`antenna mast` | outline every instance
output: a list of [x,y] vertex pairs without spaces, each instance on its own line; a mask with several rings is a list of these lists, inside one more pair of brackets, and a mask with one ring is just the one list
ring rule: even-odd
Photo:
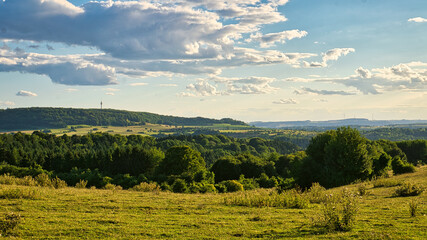
[[102,110],[103,103],[101,100],[100,105],[100,106]]

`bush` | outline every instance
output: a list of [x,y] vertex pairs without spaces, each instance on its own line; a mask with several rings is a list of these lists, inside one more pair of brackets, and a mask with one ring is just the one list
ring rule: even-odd
[[227,191],[227,187],[223,184],[225,183],[217,183],[219,184],[215,184],[215,187],[219,193],[226,193]]
[[323,187],[318,183],[313,183],[311,187],[307,190],[306,194],[308,198],[311,203],[318,203],[325,202],[326,198],[326,189]]
[[47,187],[51,187],[52,185],[52,183],[48,175],[44,173],[40,174],[35,177],[35,180],[38,186]]
[[358,186],[358,193],[360,196],[364,196],[368,194],[366,193],[368,193],[366,184],[362,184]]
[[393,158],[392,163],[392,169],[395,174],[397,174],[410,173],[415,172],[415,168],[411,163],[403,162],[400,157],[397,156]]
[[37,183],[33,177],[29,176],[27,176],[23,177],[20,181],[20,185],[29,186],[36,186],[37,184]]
[[107,190],[115,190],[113,191],[118,190],[122,190],[122,187],[120,185],[110,184],[112,183],[107,183],[103,188]]
[[224,181],[223,183],[225,186],[227,190],[227,192],[232,192],[243,191],[244,189],[242,184],[235,180],[226,180],[228,181]]
[[134,191],[149,192],[160,192],[161,190],[157,183],[152,183],[142,182],[138,185],[136,185],[129,189]]
[[245,178],[244,175],[240,175],[240,177],[238,181],[239,182],[243,185],[244,190],[251,190],[255,189],[259,187],[258,183],[252,178]]
[[12,212],[4,215],[3,219],[0,220],[0,232],[1,232],[0,236],[7,235],[11,233],[14,229],[20,222],[21,220],[21,216]]
[[322,214],[322,225],[331,231],[347,231],[351,230],[354,225],[356,219],[356,215],[358,210],[358,204],[357,200],[358,196],[352,193],[345,188],[339,195],[328,195],[325,202],[323,203]]
[[163,182],[160,186],[161,190],[166,191],[172,191],[172,189],[170,185],[166,182]]
[[86,188],[88,181],[86,180],[80,179],[78,183],[76,183],[75,187],[78,188]]
[[17,184],[16,183],[16,179],[17,181],[16,177],[12,176],[11,177],[9,173],[6,173],[0,176],[0,184],[11,185]]
[[187,193],[189,190],[187,185],[185,181],[186,180],[180,179],[176,179],[173,184],[172,187],[172,191],[176,193]]
[[67,187],[67,186],[66,182],[62,180],[57,177],[55,177],[55,178],[51,180],[51,185],[56,189],[63,188]]
[[412,199],[414,200],[410,201],[408,205],[411,218],[412,217],[416,217],[418,214],[419,205],[420,205],[418,201],[416,199]]
[[385,187],[391,187],[398,186],[402,184],[400,181],[394,179],[378,178],[380,179],[375,179],[372,181],[373,185],[374,188]]
[[424,188],[420,185],[409,183],[404,183],[403,185],[396,189],[394,196],[397,197],[416,196],[420,195],[424,190]]

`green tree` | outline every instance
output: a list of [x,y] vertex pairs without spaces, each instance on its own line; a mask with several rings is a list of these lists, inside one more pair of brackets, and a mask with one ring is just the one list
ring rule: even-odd
[[358,179],[366,179],[372,174],[372,159],[369,155],[367,149],[366,139],[360,135],[358,131],[349,127],[342,127],[335,130],[328,131],[313,138],[307,149],[307,157],[303,167],[302,176],[300,176],[301,184],[308,187],[313,182],[319,182],[322,186],[329,187],[333,187],[348,184]]
[[158,170],[160,174],[163,174],[167,176],[176,175],[182,176],[192,181],[196,173],[202,170],[206,170],[205,162],[200,153],[194,150],[187,146],[175,146],[167,150],[164,160],[160,164]]

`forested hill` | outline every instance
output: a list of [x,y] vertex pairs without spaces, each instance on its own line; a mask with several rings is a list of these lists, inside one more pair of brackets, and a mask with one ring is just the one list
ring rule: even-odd
[[64,108],[42,108],[36,107],[34,108],[20,108],[0,110],[0,130],[19,130],[49,128],[61,128],[70,125],[77,125],[81,124],[97,126],[117,126],[142,125],[146,123],[174,125],[181,126],[203,126],[216,124],[247,125],[243,122],[227,118],[219,120],[199,117],[193,118],[189,118],[169,116],[162,115],[144,112],[134,112],[121,110],[107,109],[86,109]]

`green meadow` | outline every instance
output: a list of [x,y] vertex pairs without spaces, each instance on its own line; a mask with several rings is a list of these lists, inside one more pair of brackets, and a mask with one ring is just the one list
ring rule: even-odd
[[[254,208],[244,204],[230,204],[230,198],[238,201],[253,196],[271,197],[276,192],[272,189],[261,189],[243,192],[220,194],[180,194],[160,191],[144,192],[116,189],[81,189],[72,187],[56,188],[0,184],[0,219],[12,212],[20,215],[20,220],[15,229],[6,234],[6,238],[13,239],[181,239],[281,239],[285,238],[296,239],[427,239],[427,227],[427,196],[425,191],[419,196],[405,197],[393,196],[400,184],[408,182],[424,187],[427,183],[427,166],[418,168],[415,173],[399,175],[389,178],[354,184],[322,191],[317,196],[329,196],[340,193],[344,188],[353,193],[357,193],[364,189],[363,195],[356,196],[357,206],[354,225],[350,231],[336,231],[325,228],[321,221],[324,210],[323,204],[313,201],[303,208],[269,207],[259,206]],[[412,217],[409,211],[409,202],[417,202],[416,216]]]

